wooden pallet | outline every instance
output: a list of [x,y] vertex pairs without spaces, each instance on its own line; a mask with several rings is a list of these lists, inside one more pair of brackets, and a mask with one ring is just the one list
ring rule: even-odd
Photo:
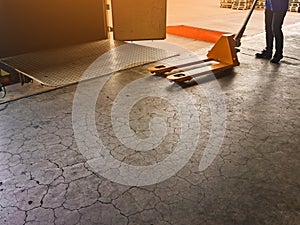
[[231,8],[233,3],[233,0],[220,0],[220,7],[223,8]]
[[265,0],[260,0],[256,3],[256,7],[254,8],[259,9],[264,9],[265,7]]
[[251,8],[249,7],[252,7],[247,4],[239,3],[241,4],[232,5],[231,9],[238,10],[247,10]]
[[300,1],[298,0],[291,0],[290,3],[289,7],[289,11],[294,12],[300,12]]
[[300,6],[290,6],[289,9],[290,12],[298,12],[299,14],[300,10]]
[[220,7],[223,8],[231,8],[232,7],[232,3],[220,3]]
[[245,10],[250,9],[253,2],[252,0],[234,0],[232,5],[231,9],[238,10]]

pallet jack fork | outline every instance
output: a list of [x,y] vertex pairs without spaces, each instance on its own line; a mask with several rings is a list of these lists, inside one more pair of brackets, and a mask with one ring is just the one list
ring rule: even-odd
[[[241,43],[241,39],[245,31],[250,18],[254,10],[258,0],[254,0],[251,8],[242,26],[237,35],[231,34],[223,34],[220,38],[208,53],[207,58],[199,61],[195,61],[177,65],[169,66],[164,65],[160,65],[153,67],[148,68],[149,72],[159,75],[164,75],[176,69],[181,69],[186,68],[185,72],[172,74],[167,75],[167,79],[171,81],[178,82],[182,82],[190,80],[195,77],[209,74],[218,72],[232,68],[240,64],[236,53],[240,51],[235,47],[240,47]],[[187,69],[191,66],[196,66],[199,68],[193,69]]]
[[[195,77],[208,74],[210,73],[214,73],[229,69],[239,65],[239,63],[235,47],[234,38],[235,34],[223,34],[220,38],[208,53],[207,58],[202,60],[171,66],[160,65],[153,67],[148,68],[148,71],[155,74],[160,75],[170,72],[176,69],[182,69],[187,68],[186,72],[171,74],[166,77],[168,80],[180,83],[186,81],[190,80]],[[194,66],[198,68],[189,70],[187,69],[191,66]]]

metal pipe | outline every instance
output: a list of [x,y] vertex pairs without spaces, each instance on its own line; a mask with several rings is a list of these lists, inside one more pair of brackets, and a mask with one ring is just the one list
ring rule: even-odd
[[235,47],[237,47],[241,46],[241,39],[245,31],[250,18],[255,8],[256,4],[258,1],[259,0],[254,0],[254,1],[249,12],[245,21],[242,27],[238,33],[235,37],[234,39]]

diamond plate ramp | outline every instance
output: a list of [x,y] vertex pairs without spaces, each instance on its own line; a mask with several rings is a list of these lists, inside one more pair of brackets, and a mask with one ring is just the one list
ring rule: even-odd
[[83,74],[87,69],[96,59],[100,59],[99,65],[93,72],[88,75],[87,79],[93,78],[109,74],[126,69],[156,61],[177,55],[175,53],[161,49],[134,44],[119,41],[109,40],[103,40],[61,48],[25,54],[7,58],[1,59],[1,62],[23,74],[44,85],[52,87],[59,87],[79,82]]

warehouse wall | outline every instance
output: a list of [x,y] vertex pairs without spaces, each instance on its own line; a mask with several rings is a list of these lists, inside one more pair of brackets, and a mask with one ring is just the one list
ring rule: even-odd
[[67,45],[86,42],[95,40],[106,39],[106,32],[105,9],[104,0],[0,0],[0,58],[11,56],[23,53],[46,49],[59,47]]

